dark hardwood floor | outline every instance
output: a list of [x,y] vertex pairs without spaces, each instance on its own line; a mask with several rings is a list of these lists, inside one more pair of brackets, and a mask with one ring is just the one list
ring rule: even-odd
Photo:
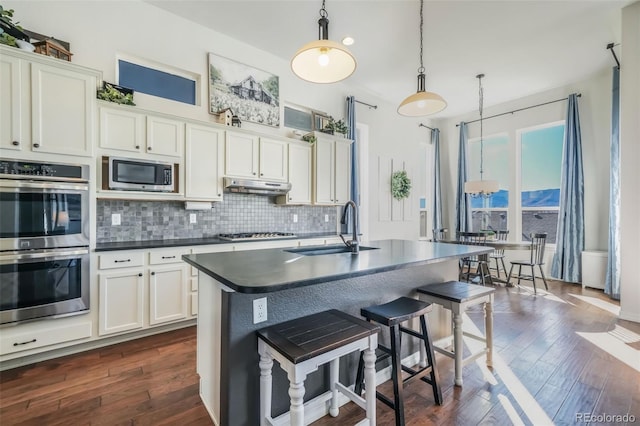
[[[581,413],[597,415],[631,415],[640,423],[640,325],[616,319],[618,305],[599,291],[550,280],[550,291],[533,296],[532,290],[497,287],[494,311],[494,368],[488,371],[482,359],[466,366],[463,371],[463,388],[453,386],[453,361],[438,354],[437,363],[443,388],[444,404],[436,407],[427,385],[416,381],[405,389],[408,425],[530,424],[534,425],[588,423],[575,417]],[[6,371],[0,373],[0,421],[1,425],[212,425],[198,395],[198,379],[195,369],[196,332],[193,327]],[[324,417],[313,425],[350,425],[364,417],[360,409],[350,403],[342,407],[338,418]],[[393,425],[393,415],[391,410],[378,403],[378,425]],[[483,319],[479,306],[468,311],[472,326],[482,327]],[[590,423],[625,424],[627,420],[610,417]],[[383,391],[389,391],[388,383],[380,386]]]

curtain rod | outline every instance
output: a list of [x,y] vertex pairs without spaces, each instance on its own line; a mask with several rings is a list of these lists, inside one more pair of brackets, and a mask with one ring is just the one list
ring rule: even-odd
[[[489,119],[497,117],[504,115],[511,114],[525,110],[558,102],[567,100],[569,98],[567,97],[543,103],[510,111],[483,118],[482,121]],[[480,119],[476,119],[476,120],[465,122],[465,124],[469,124],[474,123],[480,121]],[[577,93],[577,97],[581,97],[581,93]],[[456,127],[459,127],[459,124],[456,124]]]
[[367,106],[371,109],[377,109],[378,107],[377,105],[373,105],[360,101],[356,99],[354,99],[354,102]]
[[435,129],[426,125],[422,123],[418,123],[420,124],[417,126],[422,127],[424,127],[428,129],[434,131],[432,130],[436,130]]
[[617,69],[619,70],[620,68],[620,61],[619,61],[613,48],[616,44],[612,43],[608,43],[606,47],[607,50],[610,50],[617,65]]

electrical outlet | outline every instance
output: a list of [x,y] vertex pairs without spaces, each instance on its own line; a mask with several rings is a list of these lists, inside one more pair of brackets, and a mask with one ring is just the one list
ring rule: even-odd
[[194,224],[198,222],[197,221],[196,214],[194,213],[190,213],[189,218],[189,222],[190,224]]
[[327,222],[329,221],[329,215],[327,214],[325,214],[324,221]]
[[253,300],[253,323],[256,324],[262,322],[267,321],[267,297],[256,299]]
[[117,213],[115,213],[111,215],[111,224],[112,226],[116,226],[121,225],[121,215]]
[[297,223],[298,221],[298,216],[297,214],[293,214],[293,223]]

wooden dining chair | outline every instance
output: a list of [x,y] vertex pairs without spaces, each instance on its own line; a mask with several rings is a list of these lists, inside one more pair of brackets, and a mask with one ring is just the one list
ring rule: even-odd
[[435,242],[442,241],[447,239],[448,229],[449,228],[439,228],[437,229],[435,228],[432,230],[433,234],[433,241]]
[[[500,264],[504,273],[505,279],[508,274],[506,270],[504,259],[505,258],[504,249],[494,249],[493,253],[489,253],[489,259],[495,259],[496,269],[495,267],[497,278],[501,278],[500,271]],[[496,230],[491,232],[493,232],[495,240],[500,241],[506,241],[508,237],[509,231],[507,230]]]
[[[520,286],[520,282],[522,279],[532,281],[534,290],[534,293],[537,293],[536,287],[535,266],[538,266],[545,287],[548,291],[547,281],[542,268],[544,264],[544,254],[546,243],[547,233],[530,233],[531,244],[529,260],[519,260],[511,261],[511,266],[507,280],[507,285],[509,285],[512,277],[517,277],[512,275],[513,267],[517,265],[518,267],[518,272],[517,276],[518,280],[517,285]],[[531,275],[522,275],[522,266],[529,266],[531,269]]]
[[[488,256],[485,254],[461,258],[460,263],[460,272],[459,270],[460,279],[470,282],[478,276],[482,285],[486,284],[486,279],[488,278],[489,283],[492,284],[491,276],[489,271],[488,262]],[[486,243],[487,234],[482,232],[457,232],[457,240],[466,245],[473,245],[484,246]],[[473,267],[475,267],[475,272],[471,272]]]

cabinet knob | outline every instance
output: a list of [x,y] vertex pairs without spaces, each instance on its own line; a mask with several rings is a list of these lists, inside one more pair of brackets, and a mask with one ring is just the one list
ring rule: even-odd
[[148,146],[150,147],[147,147],[147,150],[150,151],[152,150],[152,147]]
[[138,145],[135,146],[136,149],[140,149],[140,146]]
[[220,197],[221,195],[219,192],[218,196]]
[[264,173],[259,174],[262,176],[264,176]]
[[292,197],[289,197],[289,201],[293,200],[292,199]]
[[17,146],[19,145],[19,142],[18,141],[14,141],[13,140],[12,145]]
[[155,276],[155,272],[151,272],[152,277],[154,274]]
[[39,148],[40,146],[40,144],[38,143],[34,143],[33,146],[35,148]]
[[139,273],[138,276],[141,277],[144,275],[141,273]]
[[253,175],[256,175],[256,172],[253,172]]

